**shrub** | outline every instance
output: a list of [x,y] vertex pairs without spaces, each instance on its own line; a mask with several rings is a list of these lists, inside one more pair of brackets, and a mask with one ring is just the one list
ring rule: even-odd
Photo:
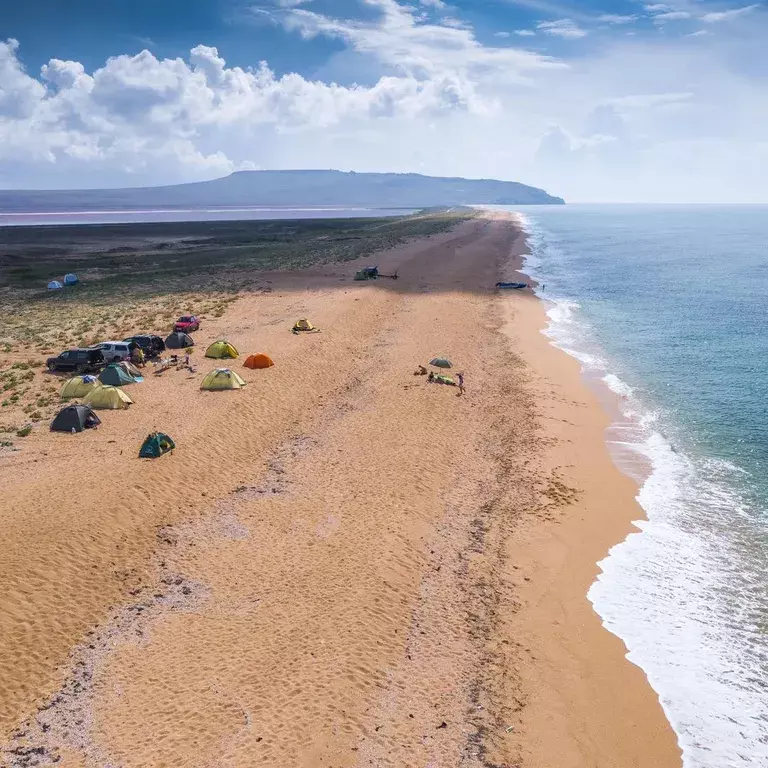
[[16,434],[19,437],[26,437],[31,433],[32,429],[32,425],[27,425],[17,431]]

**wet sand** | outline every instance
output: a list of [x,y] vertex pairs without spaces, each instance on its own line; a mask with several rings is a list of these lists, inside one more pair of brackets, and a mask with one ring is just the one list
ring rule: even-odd
[[[270,293],[245,296],[197,333],[196,375],[173,370],[128,388],[136,403],[128,412],[104,412],[102,428],[80,435],[32,433],[22,452],[0,459],[2,550],[0,567],[0,765],[135,766],[649,766],[680,765],[673,734],[642,672],[625,660],[623,644],[604,630],[585,597],[599,560],[640,515],[632,483],[613,467],[602,436],[608,419],[579,377],[578,365],[543,338],[544,309],[531,294],[496,294],[492,285],[515,274],[525,242],[511,220],[496,215],[376,256],[381,272],[399,271],[399,281],[351,282],[357,264],[258,276]],[[199,392],[200,379],[217,364],[200,356],[208,342],[225,335],[244,354],[266,351],[276,366],[255,372],[233,364],[249,385],[239,392]],[[412,373],[436,354],[450,358],[466,375],[467,396]],[[136,459],[141,439],[155,427],[172,435],[179,448],[155,462]],[[293,336],[288,329],[298,317],[310,317],[322,333]]]

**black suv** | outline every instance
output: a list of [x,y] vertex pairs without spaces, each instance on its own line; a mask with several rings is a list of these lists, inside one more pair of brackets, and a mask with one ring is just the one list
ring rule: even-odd
[[106,362],[101,350],[92,348],[78,348],[62,352],[56,357],[47,359],[47,366],[50,371],[73,371],[77,373],[85,373],[98,371]]
[[150,334],[139,334],[124,339],[123,342],[128,343],[131,348],[136,345],[142,349],[147,357],[156,357],[166,349],[165,344],[162,338],[156,335]]

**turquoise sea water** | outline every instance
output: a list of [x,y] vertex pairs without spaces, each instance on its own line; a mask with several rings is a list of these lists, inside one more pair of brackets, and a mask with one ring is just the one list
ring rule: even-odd
[[622,415],[606,434],[618,464],[642,481],[638,498],[649,518],[601,563],[602,573],[588,595],[607,627],[626,642],[630,659],[644,669],[680,739],[686,768],[723,768],[768,765],[768,271],[768,206],[577,206],[531,207],[523,211],[532,251],[527,271],[545,286],[538,291],[548,300],[552,342],[579,358],[588,378],[601,381],[618,395]]

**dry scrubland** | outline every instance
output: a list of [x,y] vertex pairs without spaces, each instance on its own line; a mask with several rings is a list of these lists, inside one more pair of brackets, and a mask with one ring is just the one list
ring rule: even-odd
[[[194,313],[205,319],[219,318],[239,296],[270,289],[257,279],[255,271],[300,269],[312,265],[352,260],[396,245],[407,239],[442,232],[473,214],[467,211],[425,213],[401,218],[339,219],[288,221],[205,222],[17,227],[0,228],[0,449],[15,449],[39,422],[47,422],[59,408],[59,387],[68,375],[48,373],[44,360],[66,349],[145,332],[166,336],[179,314]],[[50,293],[44,286],[71,271],[81,278],[81,285]]]

